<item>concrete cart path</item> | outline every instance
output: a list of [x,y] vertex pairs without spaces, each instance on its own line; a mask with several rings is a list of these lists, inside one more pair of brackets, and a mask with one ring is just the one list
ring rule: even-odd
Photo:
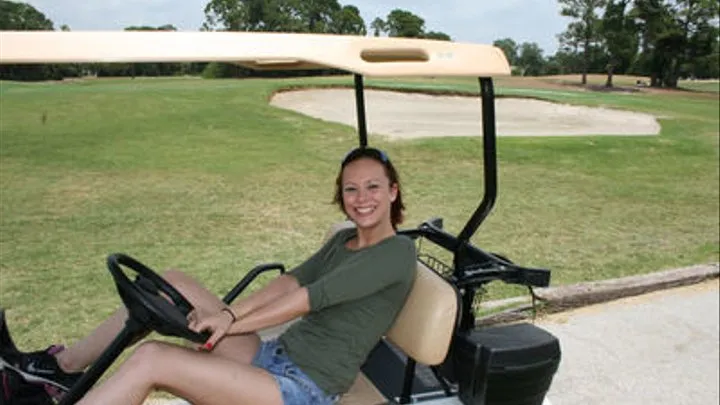
[[564,356],[549,393],[553,405],[716,405],[720,403],[719,310],[720,306],[718,280],[715,279],[701,284],[643,295],[553,315],[536,323],[559,338]]

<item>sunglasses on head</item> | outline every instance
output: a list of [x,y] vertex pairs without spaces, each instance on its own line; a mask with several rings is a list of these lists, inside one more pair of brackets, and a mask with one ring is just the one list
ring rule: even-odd
[[382,150],[370,147],[360,147],[350,150],[341,161],[341,166],[344,166],[353,161],[362,157],[369,157],[377,160],[383,163],[388,163],[389,159],[386,153]]

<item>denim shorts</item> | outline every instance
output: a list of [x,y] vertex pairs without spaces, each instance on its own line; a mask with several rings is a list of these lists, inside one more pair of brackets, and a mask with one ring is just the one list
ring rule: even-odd
[[296,365],[289,358],[284,349],[276,339],[262,342],[252,362],[254,366],[264,369],[274,377],[280,388],[284,405],[334,405],[339,399],[339,395],[328,395],[308,376]]

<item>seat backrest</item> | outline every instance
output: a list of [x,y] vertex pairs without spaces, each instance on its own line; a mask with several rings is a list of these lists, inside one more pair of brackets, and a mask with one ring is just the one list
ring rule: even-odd
[[[456,324],[458,309],[458,294],[454,287],[433,271],[418,261],[415,281],[408,297],[401,311],[387,334],[387,338],[417,362],[429,365],[437,365],[445,360]],[[327,234],[326,239],[330,237],[340,230],[355,226],[352,222],[348,221],[333,225]]]

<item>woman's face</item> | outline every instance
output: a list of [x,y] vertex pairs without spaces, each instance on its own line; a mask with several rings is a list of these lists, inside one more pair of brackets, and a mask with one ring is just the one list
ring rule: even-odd
[[390,207],[397,197],[397,184],[391,184],[381,163],[369,158],[361,158],[350,163],[344,168],[342,176],[342,196],[345,212],[359,229],[373,228],[386,222],[391,225]]

